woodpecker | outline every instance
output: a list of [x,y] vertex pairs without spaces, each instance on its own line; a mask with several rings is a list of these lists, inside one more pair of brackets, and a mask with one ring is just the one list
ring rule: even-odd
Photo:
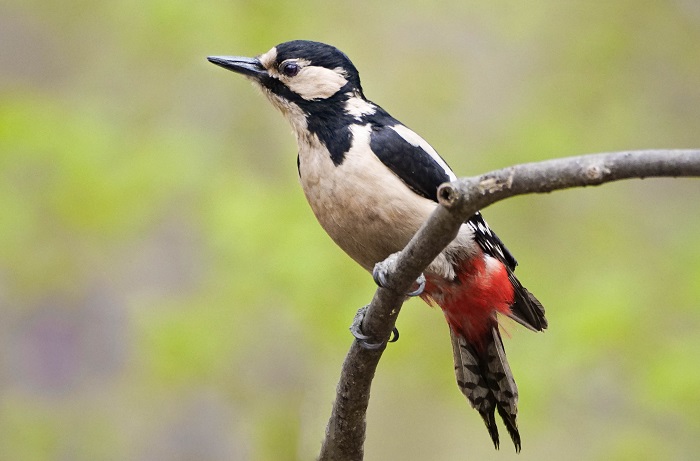
[[[283,43],[256,57],[209,56],[210,62],[246,77],[253,82],[290,123],[298,145],[297,169],[303,191],[319,223],[339,247],[370,273],[376,264],[403,248],[436,207],[438,185],[457,179],[449,166],[425,140],[364,95],[357,69],[345,54],[333,46],[313,41],[298,40]],[[425,285],[420,297],[429,304],[440,306],[449,326],[458,386],[473,407],[481,414],[495,447],[500,447],[495,412],[499,414],[518,452],[522,447],[516,419],[518,391],[507,361],[499,329],[497,314],[509,317],[533,331],[541,331],[547,327],[543,306],[513,275],[517,261],[487,224],[479,212],[462,225],[456,237],[425,270]]]

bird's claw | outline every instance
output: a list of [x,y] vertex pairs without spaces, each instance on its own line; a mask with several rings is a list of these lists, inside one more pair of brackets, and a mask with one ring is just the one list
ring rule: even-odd
[[361,347],[370,350],[376,350],[386,345],[387,342],[396,342],[399,338],[399,333],[397,328],[393,328],[391,336],[387,341],[376,343],[368,341],[371,338],[362,332],[362,325],[368,306],[364,306],[358,310],[349,329],[351,333]]
[[407,293],[407,296],[412,297],[418,296],[422,294],[425,288],[426,283],[426,279],[424,275],[424,274],[421,273],[415,283],[419,286],[414,290]]
[[388,284],[387,277],[387,269],[384,264],[380,262],[375,265],[372,272],[372,276],[377,286],[386,288]]
[[398,341],[399,337],[399,332],[397,328],[395,326],[392,330],[392,332],[391,336],[388,341],[389,343],[393,343]]
[[[373,279],[378,286],[385,288],[389,288],[389,284],[387,275],[388,273],[388,264],[385,260],[376,264],[372,272]],[[407,296],[412,297],[418,296],[422,294],[425,288],[426,279],[422,272],[414,284],[418,284],[416,289],[406,293]]]

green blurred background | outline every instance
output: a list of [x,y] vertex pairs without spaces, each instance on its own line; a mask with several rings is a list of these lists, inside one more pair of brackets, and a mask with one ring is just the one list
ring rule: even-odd
[[[6,0],[0,6],[0,460],[309,460],[316,456],[330,410],[341,362],[352,340],[347,329],[356,309],[369,301],[375,287],[370,277],[337,249],[316,223],[296,182],[296,145],[284,120],[243,79],[206,62],[205,55],[260,54],[279,42],[300,38],[324,41],[342,48],[360,69],[366,94],[430,141],[461,176],[519,163],[577,154],[630,149],[700,147],[700,4],[696,1],[479,1],[337,2],[302,0],[294,2],[131,0],[117,2]],[[418,301],[409,301],[398,322],[402,339],[388,348],[375,380],[368,418],[366,460],[562,459],[566,460],[695,460],[700,447],[700,180],[662,179],[627,182],[507,200],[488,209],[485,216],[521,262],[519,277],[546,305],[551,329],[538,335],[507,324],[506,348],[521,392],[520,421],[524,450],[516,457],[507,439],[496,453],[477,413],[471,410],[454,383],[448,332],[441,314]]]

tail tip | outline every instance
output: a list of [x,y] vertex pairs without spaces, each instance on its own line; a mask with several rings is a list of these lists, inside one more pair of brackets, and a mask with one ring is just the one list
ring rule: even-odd
[[[481,414],[493,443],[496,450],[500,449],[500,441],[498,429],[495,418],[495,412],[486,411]],[[521,452],[521,438],[514,417],[506,417],[500,410],[499,412],[503,418],[505,425],[513,443],[516,453]]]
[[498,450],[500,445],[500,441],[498,429],[495,419],[495,416],[493,410],[492,411],[480,412],[486,426],[495,448]]
[[509,413],[502,407],[498,405],[498,411],[511,438],[515,448],[516,453],[519,453],[521,449],[521,439],[517,425],[516,419],[516,415]]

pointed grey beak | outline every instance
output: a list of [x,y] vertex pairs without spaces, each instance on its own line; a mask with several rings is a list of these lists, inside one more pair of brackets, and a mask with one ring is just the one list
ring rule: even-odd
[[233,56],[210,56],[206,59],[214,64],[234,72],[250,77],[258,79],[269,75],[257,58],[253,58]]

